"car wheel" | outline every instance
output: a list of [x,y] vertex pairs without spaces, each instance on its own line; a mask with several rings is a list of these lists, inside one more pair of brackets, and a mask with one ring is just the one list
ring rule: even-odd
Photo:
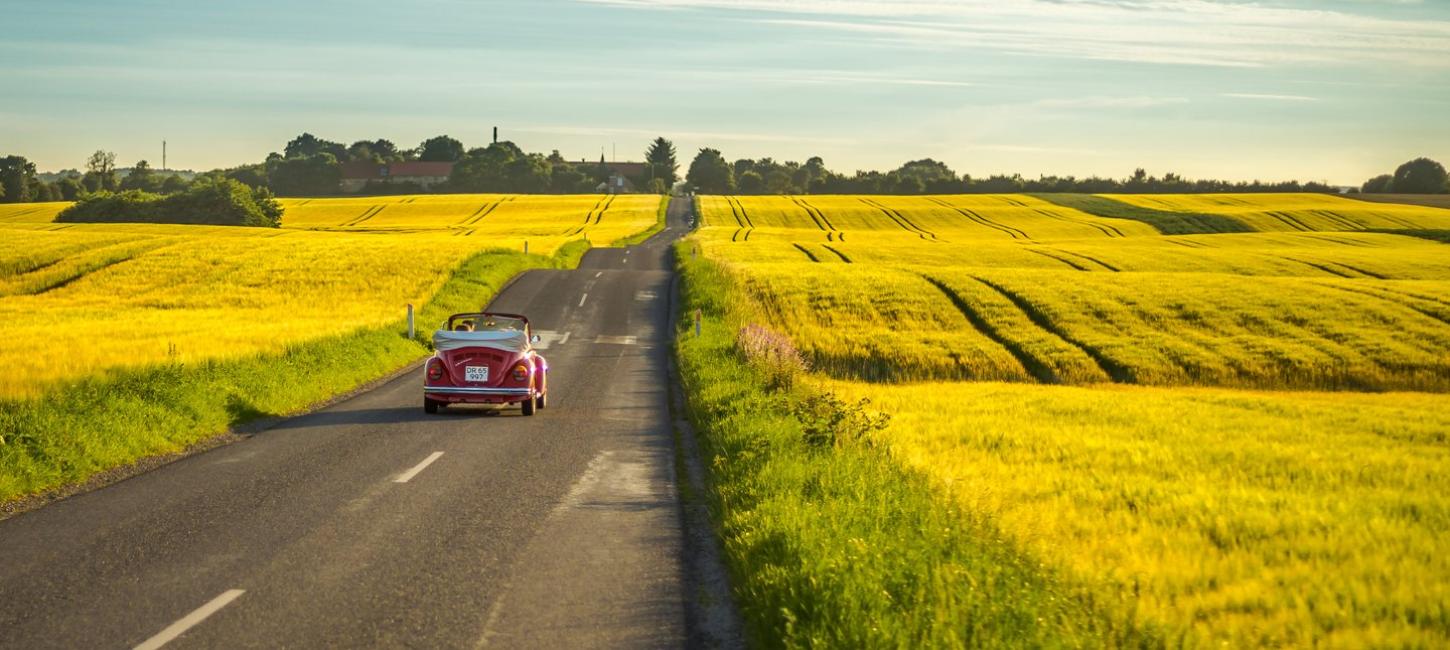
[[535,401],[532,397],[521,402],[522,415],[527,416],[532,416],[535,412]]
[[535,400],[536,409],[541,410],[547,408],[547,393],[540,393]]
[[439,409],[439,403],[433,399],[424,397],[424,411],[428,414],[436,414]]

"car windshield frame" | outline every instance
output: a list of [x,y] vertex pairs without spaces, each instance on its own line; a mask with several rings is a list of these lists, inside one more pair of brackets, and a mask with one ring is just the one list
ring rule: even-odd
[[531,335],[531,329],[527,319],[517,315],[486,313],[469,313],[465,314],[456,314],[450,317],[445,325],[445,329],[451,331],[460,331],[459,327],[466,326],[462,331],[481,332],[500,332],[517,331],[522,332],[527,336]]

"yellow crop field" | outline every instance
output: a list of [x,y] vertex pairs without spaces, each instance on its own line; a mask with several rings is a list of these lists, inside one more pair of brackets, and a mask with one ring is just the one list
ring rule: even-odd
[[893,459],[932,478],[940,493],[1023,548],[1029,564],[1047,566],[1107,604],[1107,615],[1160,627],[1187,645],[1435,646],[1450,643],[1450,502],[1444,498],[1450,466],[1450,257],[1444,244],[1394,232],[1450,229],[1450,212],[1428,207],[1372,204],[1319,195],[1110,196],[1143,209],[1231,217],[1252,232],[1163,236],[1145,221],[1096,216],[1027,196],[867,197],[701,197],[702,228],[688,244],[731,279],[740,313],[784,332],[812,366],[811,383],[894,416],[877,438]]
[[1109,198],[1133,205],[1172,212],[1215,214],[1230,217],[1258,231],[1346,231],[1373,229],[1450,229],[1450,210],[1421,206],[1374,203],[1316,194],[1225,194],[1219,195],[1205,194],[1201,195],[1104,195]]
[[70,202],[49,202],[47,203],[26,203],[0,204],[0,224],[25,223],[51,223],[64,208],[69,206]]
[[1102,585],[1111,602],[1131,603],[1137,617],[1187,626],[1197,643],[1243,647],[1271,645],[1347,647],[1439,645],[1447,641],[1443,627],[1450,599],[1450,560],[1443,533],[1449,521],[1450,453],[1445,437],[1450,428],[1450,399],[1426,394],[1266,393],[1204,389],[1081,388],[990,383],[941,383],[892,386],[834,382],[828,385],[850,398],[866,397],[896,416],[885,433],[896,457],[937,477],[955,499],[986,516],[1041,557],[1060,564],[1085,581]]
[[[562,244],[588,236],[599,245],[645,230],[656,222],[659,197],[495,197],[495,201],[511,204],[466,227],[452,228],[479,200],[456,202],[430,197],[388,197],[388,205],[414,222],[377,230],[334,224],[341,231],[321,231],[322,215],[360,213],[356,199],[316,199],[293,202],[283,229],[143,224],[0,223],[0,321],[6,324],[0,342],[0,397],[34,397],[57,383],[118,368],[230,358],[278,350],[295,343],[398,321],[406,304],[423,305],[466,257],[491,249],[519,251],[527,240],[531,253],[550,254]],[[294,210],[301,225],[295,227],[289,214]]]

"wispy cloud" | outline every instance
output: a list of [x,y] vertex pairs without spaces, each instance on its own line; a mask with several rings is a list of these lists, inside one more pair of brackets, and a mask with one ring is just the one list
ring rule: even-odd
[[1186,104],[1190,101],[1182,97],[1163,97],[1143,96],[1121,97],[1095,96],[1097,97],[1085,97],[1046,99],[1033,102],[1031,106],[1042,108],[1103,109],[1137,109]]
[[1220,96],[1232,98],[1254,100],[1274,101],[1297,102],[1318,102],[1318,98],[1309,96],[1285,94],[1238,93],[1222,93]]
[[667,9],[695,8],[734,11],[739,19],[766,24],[853,33],[884,44],[930,48],[985,49],[1021,54],[1168,64],[1251,67],[1285,64],[1356,65],[1388,61],[1417,66],[1450,67],[1450,20],[1401,20],[1333,10],[1270,7],[1264,4],[1197,0],[596,0],[580,0],[618,6]]

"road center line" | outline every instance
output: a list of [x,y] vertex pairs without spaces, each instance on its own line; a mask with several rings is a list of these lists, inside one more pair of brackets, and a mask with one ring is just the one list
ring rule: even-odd
[[584,305],[588,295],[587,293],[586,293],[582,295],[580,300],[578,304],[578,307],[582,307]]
[[219,610],[243,594],[245,590],[233,589],[223,593],[204,605],[188,614],[145,641],[139,645],[135,646],[135,650],[155,650],[175,639]]
[[435,451],[421,462],[403,474],[393,480],[397,483],[405,483],[409,481],[444,454],[442,451]]
[[598,271],[600,272],[596,272],[594,278],[598,278],[602,275],[602,271]]

